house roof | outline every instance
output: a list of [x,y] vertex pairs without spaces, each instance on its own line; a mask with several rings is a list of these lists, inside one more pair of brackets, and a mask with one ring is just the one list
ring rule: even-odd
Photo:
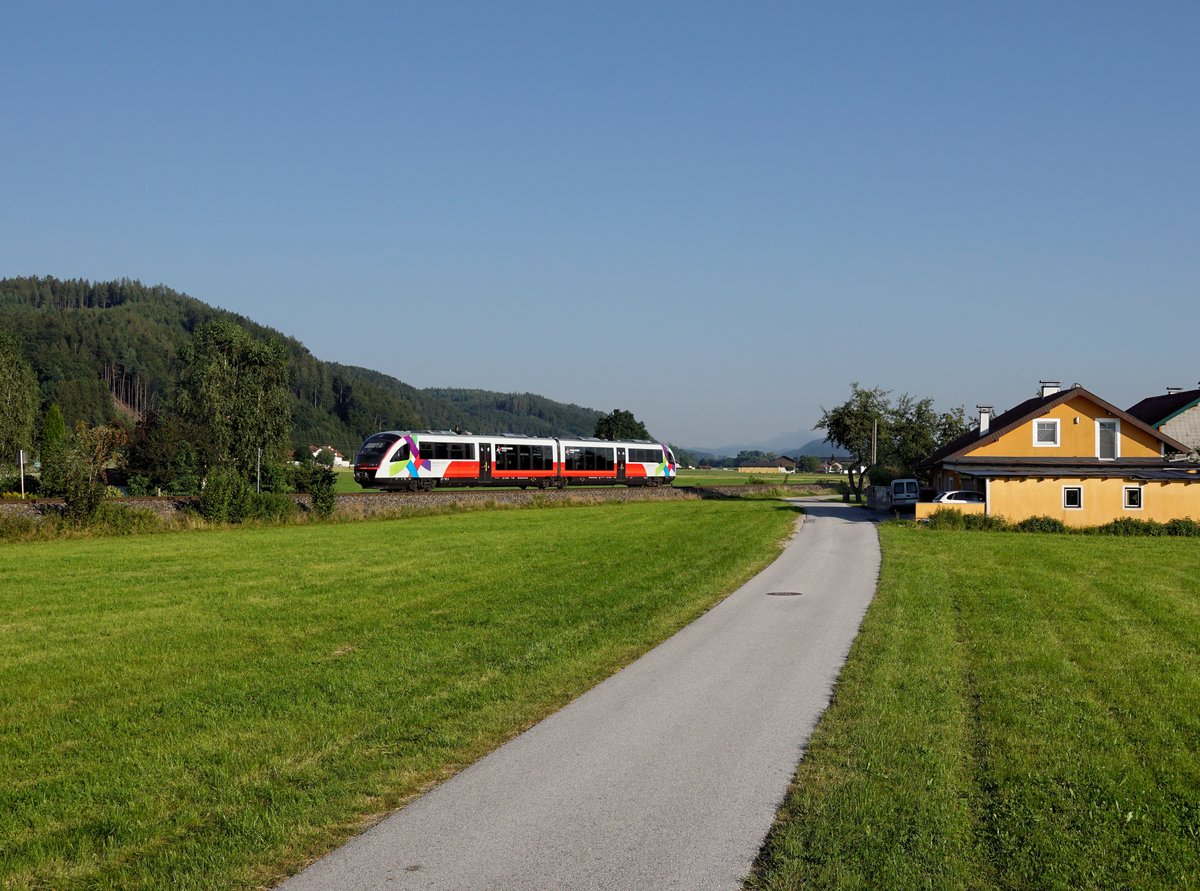
[[1145,398],[1128,409],[1128,413],[1149,425],[1156,427],[1162,424],[1200,402],[1200,389],[1196,389]]
[[[992,443],[1031,420],[1044,414],[1056,406],[1081,396],[1087,398],[1114,416],[1146,432],[1167,445],[1170,450],[1185,453],[1191,452],[1188,446],[1168,436],[1134,415],[1120,409],[1080,386],[1076,386],[1045,396],[1033,397],[991,419],[988,432],[981,437],[978,426],[935,451],[920,467],[929,467],[953,459],[957,459],[977,447]],[[1080,459],[1067,459],[1075,464]]]

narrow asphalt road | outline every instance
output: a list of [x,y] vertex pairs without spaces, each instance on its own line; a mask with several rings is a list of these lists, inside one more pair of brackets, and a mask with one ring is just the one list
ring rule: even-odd
[[880,557],[877,534],[868,511],[835,503],[806,502],[807,519],[778,560],[699,620],[549,718],[281,885],[284,891],[372,889],[737,889],[749,872],[811,732],[823,709],[876,586]]

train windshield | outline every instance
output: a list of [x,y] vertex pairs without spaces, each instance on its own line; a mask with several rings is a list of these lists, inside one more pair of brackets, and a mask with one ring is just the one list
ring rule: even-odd
[[362,445],[356,458],[356,464],[369,464],[378,465],[389,448],[397,442],[400,437],[394,434],[382,433],[369,437]]

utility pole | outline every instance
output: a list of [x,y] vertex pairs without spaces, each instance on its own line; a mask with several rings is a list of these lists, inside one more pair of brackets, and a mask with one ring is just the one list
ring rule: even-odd
[[261,493],[261,465],[263,450],[260,446],[257,450],[256,479],[256,493]]
[[24,478],[25,472],[25,451],[21,448],[18,454],[20,470],[20,493],[22,500],[25,498],[25,482]]

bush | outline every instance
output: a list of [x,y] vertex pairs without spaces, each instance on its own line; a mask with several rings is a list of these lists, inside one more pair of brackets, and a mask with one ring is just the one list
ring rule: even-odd
[[934,511],[928,518],[928,526],[932,529],[962,529],[966,528],[965,518],[963,513],[957,509],[941,507]]
[[984,514],[965,514],[963,520],[965,529],[983,531],[1007,531],[1011,528],[1004,516]]
[[235,472],[221,469],[212,471],[208,476],[199,497],[198,510],[201,516],[210,523],[238,522],[242,511],[242,503],[250,492],[247,484]]
[[99,531],[120,535],[126,535],[153,532],[161,528],[162,522],[154,512],[143,508],[135,508],[112,502],[103,502],[97,508],[92,524]]
[[292,481],[296,491],[311,494],[312,512],[318,517],[324,519],[332,515],[336,501],[334,490],[336,479],[336,473],[316,463],[292,467]]
[[140,474],[129,476],[126,486],[129,495],[133,497],[141,497],[151,495],[151,481],[147,476]]
[[1024,532],[1055,533],[1062,533],[1069,530],[1060,519],[1048,516],[1033,516],[1019,522],[1012,527],[1015,531]]
[[1200,537],[1200,523],[1190,518],[1177,518],[1169,521],[1165,524],[1166,534],[1171,536],[1188,537]]
[[68,464],[63,480],[64,518],[73,525],[86,525],[94,520],[100,505],[104,501],[106,488],[102,482],[92,479],[85,468],[77,462],[72,461]]
[[285,522],[295,517],[299,509],[294,499],[285,494],[268,492],[258,493],[248,492],[238,505],[238,516],[235,522],[257,521],[262,522]]
[[29,516],[0,514],[0,541],[18,541],[33,537],[38,525],[36,521]]
[[1096,534],[1122,536],[1159,536],[1167,534],[1165,526],[1161,523],[1129,517],[1122,517],[1091,530]]
[[871,486],[884,486],[889,485],[894,480],[903,476],[903,475],[897,468],[885,466],[877,465],[868,469],[868,479]]

